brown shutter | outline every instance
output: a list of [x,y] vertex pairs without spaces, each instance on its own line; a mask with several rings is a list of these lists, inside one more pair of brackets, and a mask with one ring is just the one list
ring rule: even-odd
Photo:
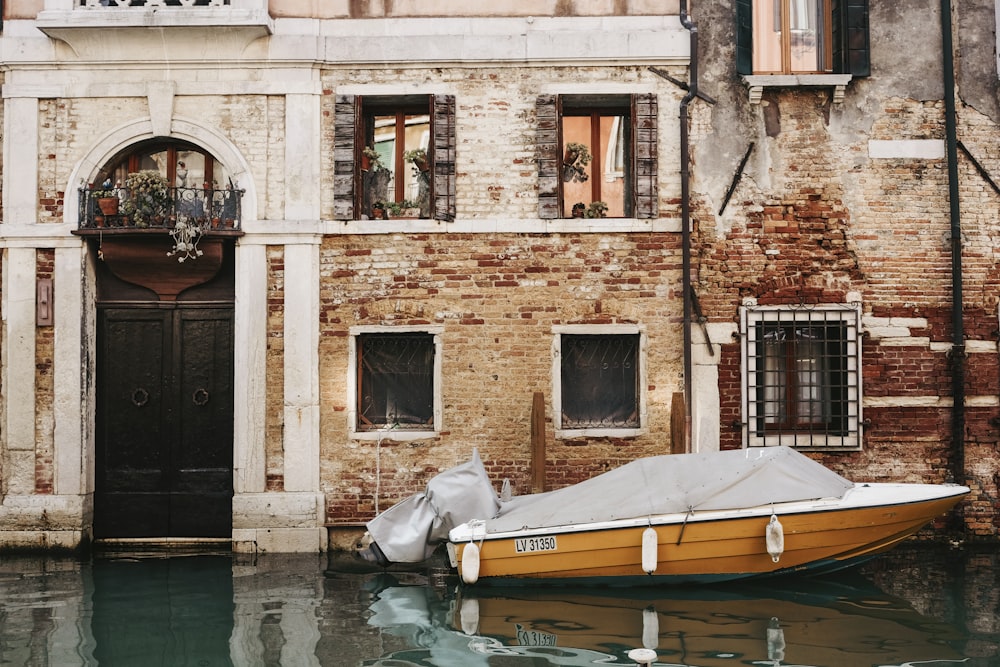
[[454,221],[456,214],[456,141],[455,120],[456,104],[454,95],[436,95],[431,97],[432,116],[433,149],[431,153],[433,174],[432,192],[434,200],[433,209],[433,217],[438,220]]
[[542,95],[536,99],[536,144],[538,168],[538,216],[543,219],[555,219],[560,217],[559,154],[559,100],[557,95]]
[[654,218],[658,217],[658,141],[657,118],[658,110],[657,99],[654,94],[637,94],[632,97],[632,112],[635,130],[634,135],[634,200],[635,204],[634,217],[642,219]]
[[356,158],[357,154],[356,135],[360,111],[360,97],[353,95],[337,95],[335,101],[334,172],[334,218],[340,220],[352,220],[359,217],[356,213],[357,181]]

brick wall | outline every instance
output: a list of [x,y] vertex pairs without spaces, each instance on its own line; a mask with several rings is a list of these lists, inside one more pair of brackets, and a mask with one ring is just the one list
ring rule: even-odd
[[[530,489],[530,420],[533,391],[546,395],[547,483],[551,489],[573,483],[637,457],[669,452],[670,395],[679,388],[681,340],[676,331],[681,305],[673,291],[680,258],[677,234],[637,234],[571,235],[452,235],[398,234],[387,237],[349,236],[326,237],[321,252],[321,336],[320,349],[322,476],[329,520],[370,519],[375,509],[374,490],[378,485],[381,510],[419,489],[434,473],[466,460],[477,446],[492,479],[510,478],[519,493]],[[632,439],[590,438],[555,442],[551,416],[553,325],[582,323],[638,323],[645,327],[648,338],[649,434]],[[411,442],[393,441],[391,431],[381,443],[349,440],[345,383],[348,359],[347,329],[352,325],[442,325],[443,413],[440,438]]]

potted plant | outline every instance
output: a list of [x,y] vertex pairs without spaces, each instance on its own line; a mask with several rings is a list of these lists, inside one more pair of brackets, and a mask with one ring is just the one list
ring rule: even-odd
[[607,202],[602,201],[593,201],[587,208],[585,218],[605,218],[608,208]]
[[575,142],[570,142],[566,147],[563,162],[563,181],[568,182],[572,181],[579,182],[584,182],[588,180],[588,176],[585,172],[585,168],[590,164],[592,157],[588,147],[584,144]]
[[159,216],[165,216],[170,212],[171,202],[170,193],[166,178],[157,170],[144,170],[138,172],[130,173],[125,179],[125,188],[128,196],[123,205],[124,212],[128,215],[136,226],[145,227]]
[[372,219],[385,219],[386,215],[386,206],[384,202],[380,201],[375,201],[372,206]]
[[414,167],[416,174],[429,172],[430,168],[430,163],[425,149],[419,148],[413,150],[405,151],[403,155],[404,161],[411,163]]
[[92,195],[99,209],[104,216],[118,215],[120,202],[118,194],[118,188],[112,186],[111,179],[106,179],[100,189],[94,190]]
[[385,169],[381,162],[381,155],[371,146],[365,146],[362,151],[362,171],[377,171],[381,169]]
[[587,206],[582,202],[573,203],[571,215],[574,218],[583,218],[585,217]]

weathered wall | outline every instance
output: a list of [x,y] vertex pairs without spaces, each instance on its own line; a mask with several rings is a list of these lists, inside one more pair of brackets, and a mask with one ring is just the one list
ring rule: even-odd
[[[710,320],[735,324],[741,299],[754,298],[760,304],[837,303],[860,294],[864,327],[863,350],[864,440],[861,452],[816,454],[818,459],[855,480],[951,480],[958,450],[952,439],[952,268],[947,161],[940,158],[872,157],[869,141],[903,142],[945,139],[939,4],[925,0],[904,7],[890,3],[871,3],[872,76],[850,82],[843,104],[832,104],[831,90],[768,89],[759,105],[749,104],[746,89],[735,72],[732,3],[700,4],[697,18],[701,34],[702,89],[719,100],[714,106],[695,102],[694,189],[697,193],[696,288]],[[996,237],[1000,198],[963,151],[959,153],[967,409],[964,475],[974,494],[963,510],[973,537],[993,537],[998,524],[989,507],[997,508],[998,428],[993,424],[998,404]],[[992,2],[957,5],[958,138],[991,174],[1000,174],[997,152],[996,91]],[[723,448],[741,447],[740,420],[740,345],[724,343],[719,368]],[[721,197],[735,177],[739,160],[752,141],[755,146],[730,203],[720,214]]]
[[[540,391],[551,404],[553,324],[640,324],[648,334],[647,351],[649,417],[646,436],[631,438],[554,439],[551,414],[546,421],[548,484],[553,488],[576,482],[635,458],[669,452],[669,410],[671,393],[679,390],[681,341],[675,330],[681,307],[677,295],[679,239],[677,234],[613,234],[509,235],[499,233],[478,235],[394,234],[385,238],[328,236],[323,245],[321,304],[322,477],[331,520],[364,519],[372,517],[376,484],[381,490],[381,509],[421,487],[434,472],[467,460],[476,446],[493,478],[509,477],[520,493],[529,489],[530,419],[533,392]],[[347,331],[352,325],[442,325],[442,376],[444,412],[439,437],[411,442],[396,442],[390,430],[382,441],[347,441]]]

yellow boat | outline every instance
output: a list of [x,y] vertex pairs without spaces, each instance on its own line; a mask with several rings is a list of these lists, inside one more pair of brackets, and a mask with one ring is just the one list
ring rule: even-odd
[[362,548],[375,562],[414,562],[427,558],[440,541],[446,541],[450,560],[465,583],[536,584],[541,580],[567,584],[672,584],[703,583],[798,572],[822,573],[852,566],[890,549],[948,511],[970,492],[968,487],[949,484],[853,483],[791,448],[775,447],[644,458],[562,490],[501,500],[488,482],[478,458],[434,479],[426,491],[398,504],[368,524],[370,538]]

